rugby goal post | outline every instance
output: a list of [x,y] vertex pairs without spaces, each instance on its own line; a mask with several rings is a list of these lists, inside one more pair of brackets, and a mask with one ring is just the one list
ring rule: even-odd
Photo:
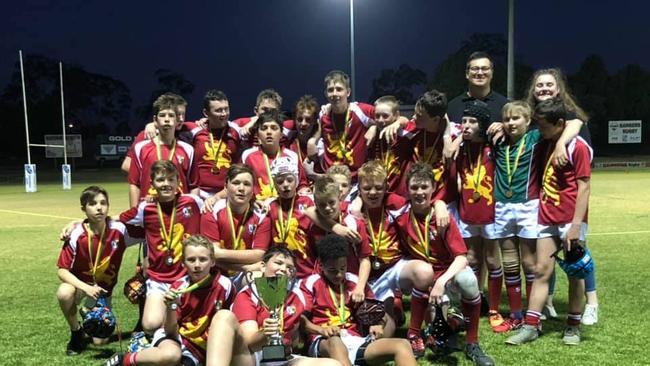
[[19,54],[21,78],[24,115],[26,140],[27,162],[24,166],[24,175],[25,191],[29,193],[37,192],[37,183],[36,164],[32,164],[30,151],[31,147],[56,148],[62,148],[63,152],[64,163],[61,168],[62,174],[62,184],[63,190],[71,190],[71,170],[67,160],[67,145],[65,119],[64,95],[63,86],[62,65],[59,61],[60,92],[61,96],[62,135],[63,145],[46,144],[40,144],[30,143],[26,93],[22,50],[19,50]]

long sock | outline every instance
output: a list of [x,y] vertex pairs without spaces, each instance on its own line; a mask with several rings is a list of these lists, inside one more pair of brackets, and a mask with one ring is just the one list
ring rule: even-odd
[[539,312],[528,310],[525,317],[524,322],[525,324],[530,325],[537,327],[538,327],[540,323],[540,319],[542,314]]
[[462,299],[462,308],[465,319],[466,335],[466,344],[474,343],[478,343],[478,330],[479,324],[481,303],[481,299],[480,295],[472,299]]
[[526,282],[526,294],[527,302],[529,302],[532,289],[532,286],[535,279],[535,275],[533,274],[525,274]]
[[409,328],[408,332],[413,333],[419,335],[423,319],[427,310],[428,304],[428,297],[426,293],[417,289],[413,289],[411,299],[411,315]]
[[513,318],[522,319],[522,305],[521,282],[521,278],[519,274],[514,275],[514,276],[506,274],[505,278],[506,288],[507,289],[508,299],[511,315]]
[[489,271],[488,288],[488,296],[489,310],[498,312],[499,308],[502,287],[503,279],[503,272],[502,267],[497,268],[499,269],[493,270]]
[[579,326],[581,321],[582,315],[581,313],[568,313],[567,320],[567,325],[572,326]]
[[555,268],[554,269],[549,280],[549,285],[548,296],[553,296],[554,294],[556,281],[556,277]]
[[123,361],[122,361],[124,366],[137,366],[136,361],[136,359],[137,353],[126,353],[123,357]]

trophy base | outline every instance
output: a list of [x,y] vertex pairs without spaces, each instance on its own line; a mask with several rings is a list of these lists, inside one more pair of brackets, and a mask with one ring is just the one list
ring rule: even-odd
[[281,361],[285,361],[287,358],[285,345],[269,345],[262,348],[262,362]]

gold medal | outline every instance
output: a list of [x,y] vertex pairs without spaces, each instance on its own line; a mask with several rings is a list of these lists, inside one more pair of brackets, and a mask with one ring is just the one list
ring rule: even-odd
[[472,195],[472,198],[474,202],[478,202],[480,200],[480,196],[481,197],[479,192],[478,191],[474,191]]
[[165,259],[165,263],[166,265],[171,267],[174,263],[173,258],[174,257],[170,254],[169,253]]
[[513,196],[513,192],[511,190],[507,190],[505,193],[505,195],[507,198],[511,198]]
[[378,259],[374,259],[372,262],[372,268],[375,270],[379,270],[381,268],[381,264]]

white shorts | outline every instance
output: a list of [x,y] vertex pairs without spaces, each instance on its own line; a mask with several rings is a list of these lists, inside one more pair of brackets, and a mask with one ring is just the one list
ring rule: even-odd
[[151,343],[153,347],[158,346],[163,340],[168,339],[178,343],[181,348],[181,357],[186,358],[192,361],[195,366],[202,366],[203,364],[199,362],[199,359],[188,349],[184,346],[181,337],[178,333],[176,338],[172,338],[167,336],[163,328],[160,328],[154,332]]
[[[359,348],[370,343],[372,340],[371,336],[363,337],[348,334],[345,330],[342,330],[340,336],[343,343],[346,347],[348,352],[348,357],[352,365],[355,365]],[[308,351],[308,355],[311,357],[321,357],[319,351],[320,342],[323,338],[319,335],[311,344]],[[364,355],[359,355],[362,357]]]
[[[551,225],[550,226],[538,224],[539,238],[543,238],[555,236],[563,240],[566,238],[566,235],[572,224],[568,223],[569,224]],[[588,223],[581,223],[579,238],[580,240],[585,241],[588,228]]]
[[494,229],[496,238],[506,238],[516,236],[528,239],[538,239],[538,230],[537,225],[539,200],[536,199],[521,203],[495,202],[495,218]]
[[402,258],[397,262],[386,270],[377,278],[368,283],[376,299],[382,301],[394,296],[394,289],[400,288],[400,278],[401,272],[405,265],[409,263],[409,260]]
[[462,237],[465,238],[480,237],[491,240],[497,239],[495,230],[494,223],[490,224],[477,225],[471,224],[465,224],[460,217],[456,204],[450,205],[448,207],[449,212],[454,218],[457,224]]
[[171,283],[159,282],[150,278],[146,280],[146,287],[147,289],[146,294],[149,295],[157,295],[164,296],[164,295],[171,287]]

